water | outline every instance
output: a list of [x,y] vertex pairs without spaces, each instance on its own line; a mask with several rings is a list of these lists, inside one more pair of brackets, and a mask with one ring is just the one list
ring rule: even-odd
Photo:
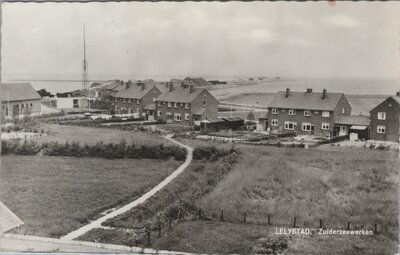
[[[393,95],[400,90],[400,82],[395,80],[369,80],[355,79],[351,80],[337,79],[307,79],[282,79],[278,81],[263,82],[258,84],[241,88],[243,93],[275,93],[276,91],[283,90],[288,87],[293,91],[305,91],[306,88],[313,88],[314,91],[321,91],[325,88],[331,92],[342,92],[346,94],[377,95]],[[66,92],[82,88],[81,75],[38,75],[4,74],[2,77],[2,82],[22,82],[20,81],[30,82],[36,90],[45,89],[53,93],[62,92]],[[183,79],[185,77],[169,76],[144,76],[122,75],[90,75],[91,82],[98,81],[103,81],[116,79],[125,80],[132,80],[147,79],[151,78],[157,81],[166,81],[172,78],[179,78]],[[227,81],[236,79],[239,77],[203,77],[209,80],[222,80]]]

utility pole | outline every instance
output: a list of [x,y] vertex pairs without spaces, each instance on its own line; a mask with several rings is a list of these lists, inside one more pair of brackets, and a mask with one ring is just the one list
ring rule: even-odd
[[85,31],[85,22],[83,25],[83,45],[84,49],[83,56],[83,64],[82,69],[83,67],[82,78],[82,83],[83,90],[87,90],[88,88],[88,63],[86,57],[86,48]]

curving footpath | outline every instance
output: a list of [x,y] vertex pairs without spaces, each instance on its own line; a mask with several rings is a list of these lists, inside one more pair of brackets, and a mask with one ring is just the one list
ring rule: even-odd
[[168,135],[164,138],[180,146],[185,148],[187,150],[187,154],[185,162],[171,174],[165,179],[156,186],[136,200],[122,207],[117,209],[94,221],[60,238],[62,240],[72,240],[77,238],[88,232],[93,229],[101,227],[101,224],[110,219],[122,214],[143,203],[148,199],[153,196],[159,191],[167,185],[186,169],[192,161],[193,149],[183,144],[172,139],[172,135]]

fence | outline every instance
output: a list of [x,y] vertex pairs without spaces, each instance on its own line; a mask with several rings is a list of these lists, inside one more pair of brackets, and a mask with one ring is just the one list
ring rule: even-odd
[[389,223],[378,220],[372,220],[368,222],[356,220],[338,219],[310,218],[298,217],[300,216],[287,217],[277,214],[269,213],[259,214],[261,213],[244,212],[224,210],[198,209],[196,213],[180,217],[174,220],[170,219],[164,224],[158,224],[145,231],[141,235],[137,235],[133,245],[138,246],[151,247],[154,241],[170,231],[178,224],[185,221],[194,221],[219,222],[248,225],[248,226],[255,225],[269,227],[303,228],[316,229],[327,229],[356,231],[358,230],[373,231],[373,234],[386,234],[390,232],[394,232],[397,233],[398,223],[397,221]]

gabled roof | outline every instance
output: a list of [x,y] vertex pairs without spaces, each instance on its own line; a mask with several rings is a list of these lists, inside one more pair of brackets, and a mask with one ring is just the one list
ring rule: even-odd
[[398,96],[391,96],[391,98],[393,98],[396,102],[400,104],[400,97]]
[[391,96],[385,99],[380,103],[370,110],[370,114],[371,112],[375,112],[373,111],[388,100],[391,99],[392,99],[400,105],[400,97],[398,96]]
[[191,102],[205,90],[204,88],[195,88],[194,87],[193,92],[190,93],[190,87],[174,86],[172,91],[170,93],[169,89],[163,92],[160,95],[157,99],[157,101],[178,102],[186,103],[190,103]]
[[92,88],[95,89],[108,89],[118,91],[116,90],[120,90],[125,87],[124,86],[123,82],[119,80],[109,80],[111,81],[106,81]]
[[306,93],[308,92],[294,92],[290,91],[287,99],[285,91],[279,91],[275,96],[271,103],[267,107],[276,108],[298,109],[315,110],[325,110],[330,111],[334,110],[340,99],[344,94],[342,93],[333,93],[327,92],[327,95],[325,99],[322,99],[322,93],[318,92]]
[[368,126],[370,124],[370,120],[369,117],[363,116],[338,116],[335,121],[335,124],[350,125],[364,126]]
[[115,97],[121,98],[140,99],[144,97],[151,89],[155,87],[154,85],[151,86],[147,85],[146,84],[144,89],[142,89],[142,86],[141,86],[136,83],[134,84],[132,84],[128,89],[117,92],[114,96]]
[[41,99],[41,97],[35,90],[30,83],[1,83],[0,88],[0,94],[2,101],[13,101],[30,100]]

